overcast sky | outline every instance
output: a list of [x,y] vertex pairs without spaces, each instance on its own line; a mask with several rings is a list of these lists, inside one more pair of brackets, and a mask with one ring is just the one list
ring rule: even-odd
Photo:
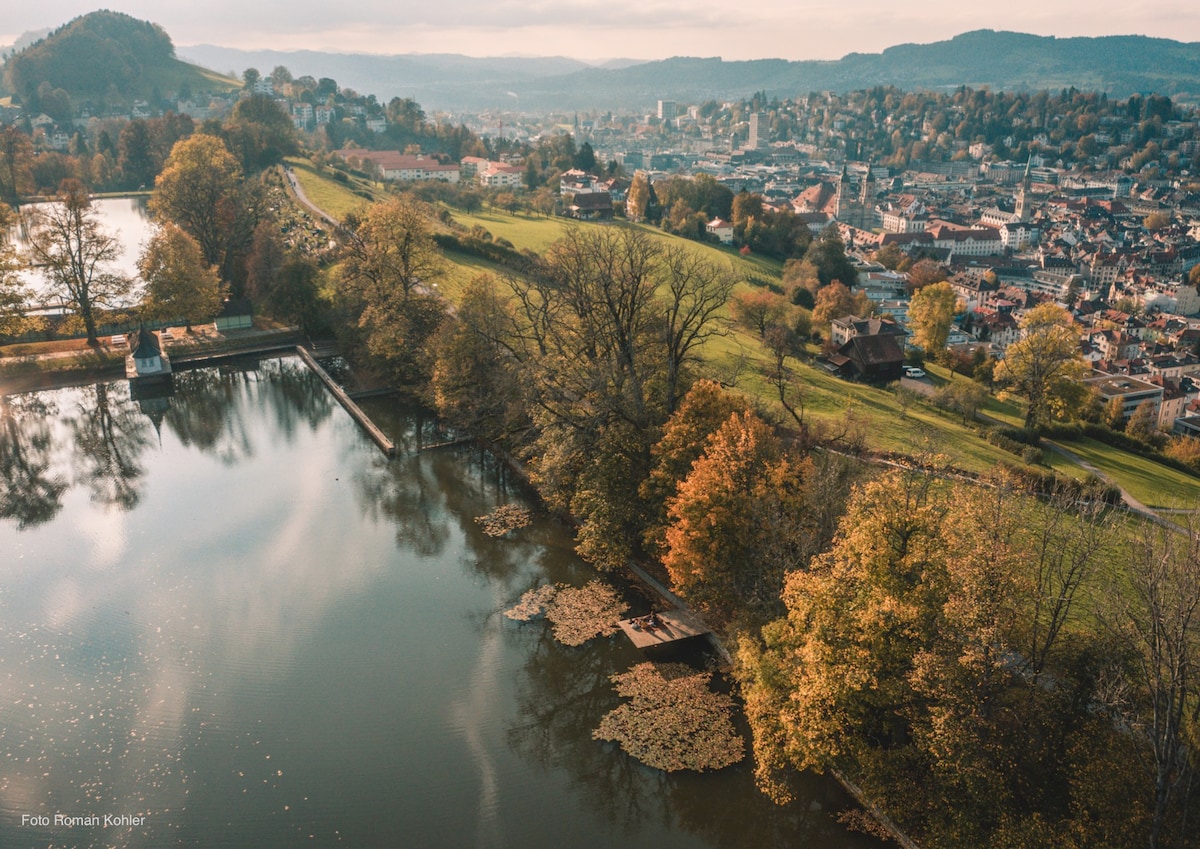
[[[674,56],[720,56],[726,59],[835,59],[851,52],[878,52],[894,43],[939,41],[968,30],[989,28],[1056,36],[1138,34],[1200,42],[1200,5],[1190,0],[1011,0],[995,5],[929,0],[917,4],[877,0],[757,0],[487,0],[357,0],[345,4],[320,0],[294,0],[288,3],[223,0],[120,0],[103,6],[163,25],[177,46],[202,43],[249,49],[308,49],[371,53],[460,53],[476,56],[567,56],[587,60],[621,57],[652,59]],[[68,0],[9,3],[0,21],[0,44],[10,44],[23,32],[55,27],[100,6]]]

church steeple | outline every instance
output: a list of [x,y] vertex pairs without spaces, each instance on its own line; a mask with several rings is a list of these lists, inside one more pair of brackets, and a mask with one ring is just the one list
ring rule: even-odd
[[1017,220],[1024,223],[1028,221],[1030,212],[1028,205],[1028,194],[1031,183],[1031,163],[1032,155],[1030,155],[1019,190],[1018,191],[1015,204],[1015,213]]

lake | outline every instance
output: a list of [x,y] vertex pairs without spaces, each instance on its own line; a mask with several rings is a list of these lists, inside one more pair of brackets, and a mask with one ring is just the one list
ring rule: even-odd
[[[131,277],[138,277],[137,261],[142,249],[154,233],[154,225],[149,213],[146,197],[125,197],[121,198],[97,198],[92,200],[92,208],[100,221],[105,232],[118,238],[121,245],[120,257],[110,265],[110,270]],[[43,276],[35,269],[22,272],[22,276],[31,290],[40,298],[47,294],[48,288]],[[9,235],[20,252],[27,246],[27,236],[20,226],[15,226]],[[22,207],[23,212],[35,210],[43,204],[28,204]]]
[[429,416],[375,399],[370,410],[399,443],[399,458],[387,461],[296,358],[180,372],[170,398],[132,401],[125,381],[11,396],[0,404],[0,847],[34,847],[512,847],[521,849],[878,846],[834,821],[848,801],[828,778],[802,777],[798,803],[777,808],[754,790],[749,761],[711,774],[661,773],[590,737],[601,717],[619,703],[608,678],[643,659],[620,634],[570,649],[554,641],[544,622],[514,623],[502,614],[525,590],[547,582],[581,584],[595,576],[574,554],[569,530],[543,516],[508,540],[486,537],[474,519],[504,502],[530,503],[504,467],[473,447],[417,451],[439,437]]

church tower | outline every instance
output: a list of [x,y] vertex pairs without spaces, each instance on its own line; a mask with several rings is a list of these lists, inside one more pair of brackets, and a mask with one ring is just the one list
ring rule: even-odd
[[850,211],[849,191],[849,178],[845,162],[836,182],[836,188],[834,216],[838,221],[843,221]]
[[871,165],[868,160],[866,171],[862,178],[859,195],[857,220],[854,225],[865,230],[871,230],[874,224],[874,208],[875,185],[872,175]]
[[1025,170],[1023,178],[1018,191],[1015,203],[1015,215],[1018,221],[1023,223],[1029,221],[1030,212],[1028,202],[1028,195],[1031,183],[1030,168],[1031,170],[1031,156]]

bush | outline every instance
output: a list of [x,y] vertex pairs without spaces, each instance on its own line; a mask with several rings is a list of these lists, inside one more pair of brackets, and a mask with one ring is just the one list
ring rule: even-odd
[[1029,466],[1018,466],[1003,462],[1004,469],[1033,493],[1046,496],[1065,493],[1077,499],[1082,500],[1099,497],[1102,502],[1115,507],[1123,502],[1119,488],[1108,484],[1093,475],[1089,475],[1083,482],[1060,476],[1051,471],[1045,471]]
[[1038,447],[1030,445],[1025,447],[1021,453],[1022,460],[1029,465],[1037,465],[1041,464],[1044,458],[1042,449]]

